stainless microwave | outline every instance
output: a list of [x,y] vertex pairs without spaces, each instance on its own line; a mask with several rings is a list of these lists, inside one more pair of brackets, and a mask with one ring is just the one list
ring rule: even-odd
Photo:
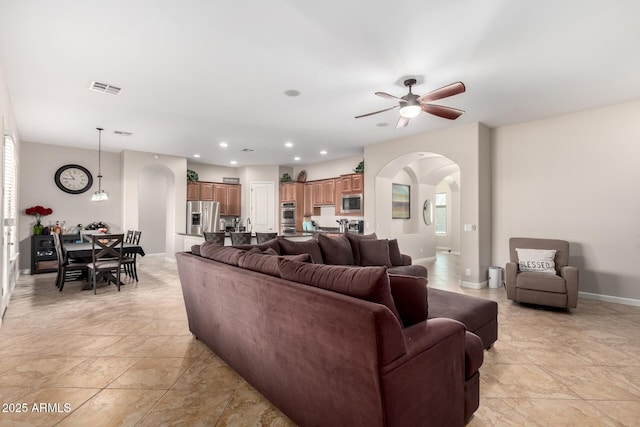
[[363,194],[343,194],[341,197],[341,212],[350,213],[363,213]]

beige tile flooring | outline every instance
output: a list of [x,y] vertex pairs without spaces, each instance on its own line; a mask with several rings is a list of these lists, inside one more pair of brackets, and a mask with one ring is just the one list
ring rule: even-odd
[[[99,426],[135,425],[144,426],[186,425],[191,426],[292,426],[288,419],[189,333],[175,264],[158,257],[147,256],[141,260],[139,285],[128,281],[119,294],[113,286],[100,288],[97,295],[80,290],[81,282],[68,282],[60,294],[53,284],[54,275],[21,276],[0,332],[0,426],[22,425]],[[458,287],[457,256],[439,252],[437,262],[429,265],[431,286],[496,300],[500,305],[498,342],[486,354],[481,371],[481,405],[468,425],[562,426],[640,425],[640,308],[580,299],[578,308],[569,313],[523,306],[507,301],[503,289],[468,290]]]

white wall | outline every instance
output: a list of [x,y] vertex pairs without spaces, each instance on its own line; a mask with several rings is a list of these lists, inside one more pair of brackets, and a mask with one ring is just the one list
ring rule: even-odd
[[[293,169],[292,177],[295,181],[301,170],[305,170],[307,177],[307,181],[337,177],[342,175],[355,173],[353,171],[363,159],[363,155],[357,155],[334,160],[298,166]],[[365,165],[365,174],[366,172],[366,163]]]
[[[166,225],[164,230],[154,232],[164,234],[165,244],[165,253],[167,257],[173,258],[176,251],[182,251],[184,246],[183,237],[175,234],[184,232],[186,221],[186,175],[187,163],[185,158],[126,150],[121,153],[122,165],[121,183],[123,191],[121,213],[123,220],[123,229],[141,230],[150,228],[147,221],[153,223],[153,219],[141,215],[141,203],[150,195],[165,201],[166,219]],[[141,175],[154,172],[162,173],[166,180],[166,187],[159,188],[141,193],[139,184]],[[143,233],[141,241],[142,246],[147,238],[147,233]]]
[[[384,215],[379,215],[376,209],[378,197],[385,197],[386,191],[379,192],[376,184],[377,176],[389,163],[414,153],[426,152],[436,153],[449,159],[459,166],[461,179],[461,223],[476,225],[476,230],[463,233],[461,237],[461,267],[463,271],[470,268],[471,274],[462,276],[462,283],[467,286],[477,287],[486,285],[491,249],[489,212],[484,205],[490,202],[491,194],[490,183],[486,176],[490,173],[490,158],[488,154],[491,149],[488,129],[480,123],[470,123],[451,128],[404,138],[389,142],[365,146],[365,233],[387,229],[390,219]],[[424,256],[418,252],[407,251],[414,259]]]
[[493,190],[492,259],[495,264],[504,266],[508,259],[508,238],[513,237],[535,237],[564,239],[570,241],[571,263],[580,268],[580,292],[640,300],[640,200],[638,188],[640,181],[640,101],[628,103],[499,128],[493,131]]
[[[238,168],[204,164],[195,162],[187,161],[187,169],[195,170],[198,174],[198,178],[200,181],[217,182],[222,183],[224,177],[240,178],[240,174]],[[185,180],[186,178],[186,171],[185,173]]]
[[[101,156],[102,188],[109,194],[109,200],[101,202],[91,202],[91,194],[98,189],[98,156],[96,135],[96,150],[91,150],[28,142],[22,142],[20,157],[19,186],[19,199],[20,219],[19,234],[21,258],[20,270],[28,269],[30,264],[30,240],[32,233],[32,227],[35,222],[34,218],[23,214],[26,208],[36,205],[52,208],[53,214],[42,218],[44,226],[57,221],[65,221],[69,229],[79,224],[86,225],[92,222],[102,221],[109,225],[112,232],[121,232],[123,228],[122,215],[122,188],[120,182],[121,167],[119,154],[103,151]],[[81,194],[69,194],[59,190],[54,181],[54,176],[58,168],[66,164],[79,164],[89,169],[93,176],[93,187],[86,192]]]
[[170,190],[169,180],[166,174],[163,170],[154,168],[146,168],[141,171],[138,184],[139,204],[139,231],[141,231],[141,240],[146,254],[165,254],[166,250],[167,212],[170,212],[174,208],[168,204],[168,198],[163,196],[158,198],[158,194],[167,195]]

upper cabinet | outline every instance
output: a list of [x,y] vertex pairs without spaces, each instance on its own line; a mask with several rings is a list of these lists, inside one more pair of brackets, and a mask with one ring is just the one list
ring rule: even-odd
[[328,179],[326,180],[314,181],[311,183],[312,187],[312,205],[315,206],[331,205],[335,205],[335,179]]
[[341,186],[340,193],[361,193],[363,190],[363,174],[359,173],[355,174],[343,175],[339,178]]
[[241,216],[241,185],[237,184],[227,184],[199,181],[197,182],[187,182],[187,201],[216,201],[220,203],[220,215],[233,216]]
[[299,182],[286,182],[280,184],[280,202],[298,202],[302,203],[303,195],[303,188],[304,184]]

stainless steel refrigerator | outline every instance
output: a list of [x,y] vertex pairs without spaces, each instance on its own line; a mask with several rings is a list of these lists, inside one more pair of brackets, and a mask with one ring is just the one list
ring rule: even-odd
[[211,201],[187,201],[187,220],[186,233],[192,235],[198,235],[202,236],[203,232],[220,232],[220,207],[219,202]]

